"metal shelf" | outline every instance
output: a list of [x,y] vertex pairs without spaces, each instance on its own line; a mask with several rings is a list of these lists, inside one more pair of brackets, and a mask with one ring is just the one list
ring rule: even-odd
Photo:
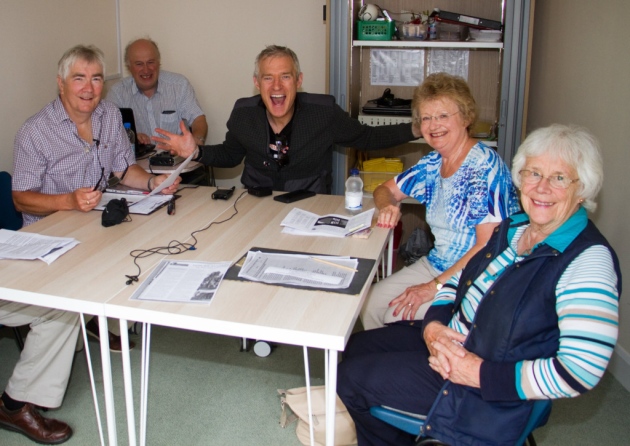
[[355,47],[371,47],[394,48],[437,48],[460,49],[503,49],[503,42],[462,41],[402,41],[398,40],[384,41],[355,40],[351,43]]
[[[407,116],[378,115],[363,114],[359,114],[357,119],[362,123],[372,126],[376,126],[398,124],[411,122],[411,117]],[[497,141],[484,140],[483,138],[475,138],[484,142],[484,144],[490,147],[497,147]],[[427,144],[423,137],[409,142],[412,143]]]

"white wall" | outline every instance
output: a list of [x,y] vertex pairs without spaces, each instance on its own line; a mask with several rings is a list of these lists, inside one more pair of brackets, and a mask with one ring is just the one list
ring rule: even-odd
[[[209,124],[208,144],[223,143],[226,130],[226,123],[235,101],[239,98],[256,94],[252,79],[255,57],[266,45],[273,44],[288,46],[297,53],[304,76],[303,90],[315,93],[324,93],[326,88],[326,26],[323,21],[322,10],[325,0],[267,0],[263,2],[255,0],[241,0],[226,2],[199,0],[121,0],[121,29],[123,48],[130,40],[147,35],[157,42],[161,52],[163,69],[182,73],[191,81]],[[233,169],[214,169],[221,185],[240,184],[241,167]]]
[[[150,35],[160,46],[164,69],[179,72],[188,77],[194,87],[209,124],[209,143],[221,143],[225,135],[227,119],[236,99],[255,94],[252,79],[254,57],[268,44],[288,45],[298,54],[304,74],[303,90],[323,94],[326,89],[326,27],[321,13],[326,0],[268,0],[264,1],[240,0],[230,2],[201,0],[119,0],[122,48],[134,38]],[[56,96],[56,64],[65,50],[78,43],[97,43],[102,40],[100,23],[110,24],[112,39],[101,47],[115,48],[116,30],[110,14],[115,10],[116,0],[5,0],[0,3],[0,99],[0,169],[12,172],[14,135],[23,122]],[[220,169],[227,182],[239,183],[240,169]],[[110,62],[107,74],[118,73],[118,66]],[[106,53],[108,60],[117,60]]]
[[[616,250],[626,282],[630,279],[630,240],[628,228],[630,217],[628,194],[630,190],[630,158],[628,154],[630,142],[630,88],[628,84],[630,61],[628,46],[630,39],[630,3],[625,0],[614,0],[594,3],[590,0],[545,0],[536,2],[531,69],[529,108],[527,131],[556,122],[577,124],[588,128],[599,140],[603,151],[605,178],[603,188],[598,200],[599,208],[591,218]],[[619,381],[630,390],[630,301],[627,291],[620,301],[621,313],[620,333],[616,354],[611,369]]]
[[56,75],[58,61],[66,50],[77,44],[95,44],[105,52],[110,74],[119,71],[117,61],[116,0],[92,0],[86,8],[84,0],[4,0],[0,5],[0,170],[12,172],[13,156],[13,143],[16,132],[26,119],[37,112],[57,95]]

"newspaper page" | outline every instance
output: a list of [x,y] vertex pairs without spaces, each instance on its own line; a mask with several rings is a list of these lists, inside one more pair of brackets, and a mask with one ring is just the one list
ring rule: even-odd
[[131,297],[132,300],[147,300],[172,302],[209,303],[217,291],[231,262],[214,262],[162,260],[156,268],[134,293]]
[[344,289],[349,287],[357,270],[358,260],[347,257],[288,254],[265,253],[258,251],[250,251],[239,273],[239,277],[249,280],[282,285],[292,285],[330,289]]

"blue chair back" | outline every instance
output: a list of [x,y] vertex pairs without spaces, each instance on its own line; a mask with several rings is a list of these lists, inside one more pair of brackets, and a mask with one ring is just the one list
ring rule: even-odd
[[[411,413],[384,406],[375,406],[370,408],[371,415],[384,422],[413,435],[419,435],[420,429],[424,423],[426,416]],[[544,425],[547,421],[551,411],[552,404],[551,400],[536,400],[526,426],[516,445],[524,445],[531,434],[535,429]]]
[[12,196],[11,176],[8,172],[2,171],[0,174],[0,229],[5,229],[16,230],[21,228],[23,224],[22,216],[21,213],[17,212],[15,208]]
[[517,443],[519,445],[524,445],[534,430],[545,425],[547,423],[552,407],[552,400],[536,400],[526,426]]
[[384,406],[375,406],[370,408],[370,412],[374,417],[410,434],[415,435],[419,435],[421,426],[424,424],[425,416],[402,411],[392,408]]

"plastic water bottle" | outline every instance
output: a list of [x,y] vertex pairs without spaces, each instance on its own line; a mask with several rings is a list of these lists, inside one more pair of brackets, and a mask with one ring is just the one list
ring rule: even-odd
[[437,40],[438,36],[437,31],[437,24],[435,20],[433,19],[429,19],[429,39],[432,40]]
[[131,128],[131,123],[124,123],[124,128],[126,129],[127,135],[128,135],[132,150],[134,154],[136,153],[135,148],[136,140],[136,136],[134,132]]
[[354,168],[350,171],[350,175],[346,181],[345,186],[345,207],[348,212],[352,214],[356,214],[362,212],[363,185],[363,181],[359,175],[359,169]]

